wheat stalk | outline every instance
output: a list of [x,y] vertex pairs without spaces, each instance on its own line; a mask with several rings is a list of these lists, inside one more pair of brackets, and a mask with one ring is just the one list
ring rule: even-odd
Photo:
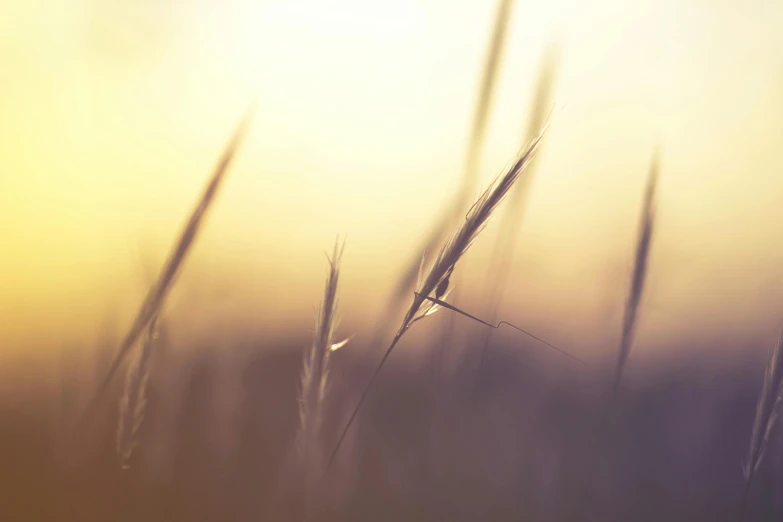
[[380,336],[384,335],[391,320],[415,288],[421,261],[430,262],[431,253],[437,251],[437,246],[463,213],[478,182],[479,163],[488,124],[490,109],[493,103],[495,90],[506,39],[506,35],[514,0],[498,0],[498,3],[489,45],[484,61],[476,104],[473,114],[467,146],[463,163],[461,181],[455,197],[448,205],[429,231],[402,273],[388,298],[378,326],[371,342],[371,346],[376,346]]
[[338,288],[340,264],[344,246],[336,242],[332,258],[327,257],[329,264],[329,271],[324,291],[324,298],[316,314],[316,325],[312,343],[306,352],[301,380],[300,409],[300,438],[303,442],[300,451],[308,451],[309,443],[317,436],[321,421],[321,408],[323,399],[325,395],[329,366],[330,352],[340,347],[342,343],[332,344],[333,334],[338,322],[336,315],[338,303],[337,292]]
[[609,396],[597,418],[597,424],[591,439],[587,443],[588,450],[584,465],[587,476],[577,499],[571,506],[571,510],[581,510],[589,492],[590,476],[601,454],[602,446],[606,439],[606,432],[618,395],[623,373],[633,342],[639,308],[644,288],[655,219],[656,188],[659,166],[658,153],[656,152],[651,163],[641,216],[640,228],[636,246],[630,288],[626,299],[620,344]]
[[751,484],[757,470],[763,459],[769,438],[778,418],[781,403],[783,399],[783,358],[781,354],[783,343],[783,331],[777,344],[770,354],[765,372],[763,385],[758,400],[747,460],[744,464],[745,484],[741,503],[740,516],[744,515],[745,507]]
[[190,216],[187,223],[155,282],[150,289],[131,326],[120,345],[119,349],[101,382],[97,387],[76,425],[77,432],[89,422],[100,401],[105,395],[114,375],[141,334],[153,318],[158,314],[173,283],[197,236],[204,218],[212,203],[240,144],[254,113],[254,106],[249,109],[222,155],[214,171]]
[[[513,0],[498,0],[494,29],[488,54],[486,59],[481,94],[475,112],[473,131],[465,162],[465,176],[473,180],[469,188],[465,182],[465,189],[472,188],[479,173],[479,163],[489,116],[489,110],[504,45],[511,12],[514,3]],[[453,316],[449,316],[442,324],[441,340],[434,355],[433,398],[439,392],[438,388],[443,387],[444,383],[441,377],[445,350],[454,348],[457,331]],[[457,273],[451,301],[458,306],[461,296],[460,274]],[[454,209],[458,217],[463,211],[469,193],[462,193],[462,200],[458,200]],[[527,169],[524,181],[518,182],[512,191],[519,190],[520,185],[525,185],[530,176],[530,168]],[[540,123],[526,139],[530,139],[542,127]],[[509,199],[514,199],[514,195],[509,195]],[[431,422],[435,424],[435,416]]]
[[317,489],[317,482],[322,472],[322,455],[320,439],[320,433],[323,416],[323,404],[327,387],[330,354],[346,344],[347,340],[333,344],[333,335],[338,323],[337,315],[338,299],[337,295],[341,260],[344,247],[336,240],[332,257],[328,257],[329,269],[322,303],[316,314],[316,324],[312,343],[306,351],[301,379],[300,408],[299,456],[305,473],[305,503],[310,504]]
[[343,440],[389,355],[402,337],[414,323],[432,314],[439,308],[438,304],[427,299],[432,293],[438,300],[447,293],[451,276],[457,263],[470,247],[483,229],[492,214],[533,158],[545,131],[545,126],[539,133],[519,154],[513,164],[486,189],[473,204],[467,214],[464,221],[442,247],[424,279],[419,284],[411,304],[394,338],[382,357],[341,435],[326,467],[331,466]]
[[156,318],[153,318],[149,323],[147,336],[144,341],[137,361],[128,367],[124,393],[120,400],[119,409],[118,426],[116,438],[116,448],[121,468],[128,469],[133,452],[139,443],[139,432],[145,415],[147,402],[146,389],[150,373],[150,365],[153,340],[157,337],[156,330]]
[[636,327],[639,306],[644,288],[655,219],[656,188],[659,165],[657,152],[651,163],[645,195],[641,223],[636,250],[630,290],[626,301],[621,338],[612,388],[612,401],[616,394],[620,384],[622,376],[632,345]]
[[481,85],[473,119],[468,149],[466,155],[463,185],[457,207],[456,212],[460,212],[465,205],[478,179],[478,165],[486,131],[489,114],[492,104],[503,52],[505,45],[507,31],[514,0],[499,0],[494,21],[490,44],[485,60],[481,78]]

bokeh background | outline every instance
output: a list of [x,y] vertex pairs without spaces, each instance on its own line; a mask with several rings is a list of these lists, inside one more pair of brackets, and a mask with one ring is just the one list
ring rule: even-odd
[[[355,337],[336,369],[335,401],[350,403],[380,353],[369,341],[386,297],[428,230],[456,192],[496,6],[494,2],[430,0],[375,2],[347,0],[135,0],[0,1],[0,392],[6,448],[25,446],[6,467],[7,496],[18,521],[69,515],[79,520],[114,520],[122,505],[129,519],[265,519],[247,506],[274,488],[279,458],[295,425],[297,374],[323,284],[326,252],[337,235],[347,236],[341,287],[342,332]],[[486,430],[462,439],[490,448],[487,436],[528,437],[531,453],[562,461],[580,442],[563,440],[546,450],[538,442],[589,425],[589,403],[598,401],[601,371],[615,356],[647,168],[654,150],[660,150],[659,214],[636,343],[631,357],[629,402],[614,471],[638,458],[638,481],[608,472],[607,500],[618,520],[710,520],[730,510],[729,493],[741,487],[740,465],[765,360],[783,316],[783,241],[779,239],[783,207],[783,32],[783,5],[771,0],[555,1],[515,3],[481,162],[482,186],[507,165],[523,141],[537,74],[548,51],[559,49],[552,119],[538,162],[499,315],[588,360],[591,370],[578,370],[510,330],[497,332],[485,395]],[[58,464],[55,418],[74,416],[130,322],[234,127],[252,101],[259,102],[255,121],[165,310],[167,363],[160,363],[150,424],[158,431],[143,448],[145,474],[118,476],[111,466],[111,414],[96,430],[93,457],[81,456],[75,470]],[[412,470],[388,468],[412,447],[431,416],[412,407],[425,395],[431,343],[442,317],[400,346],[381,398],[362,423],[372,450],[366,473],[344,471],[347,500],[358,476],[368,477],[355,520],[435,516],[396,488]],[[558,498],[551,462],[525,477],[543,507],[516,496],[517,475],[498,472],[501,457],[470,480],[441,492],[447,506],[466,487],[479,499],[465,519],[488,516],[479,506],[497,505],[497,519],[525,512],[545,518]],[[462,303],[476,304],[496,233],[491,224],[461,265]],[[253,470],[188,469],[186,464],[220,447]],[[184,446],[179,482],[154,466]],[[195,492],[214,500],[213,511],[185,508]],[[239,504],[221,505],[238,480],[247,489]],[[690,471],[701,495],[679,496],[688,489],[678,464]],[[64,486],[74,477],[84,478],[83,497]],[[497,426],[493,422],[527,410],[540,422],[520,417]],[[664,439],[635,415],[676,434]],[[532,385],[541,374],[549,374],[560,386]],[[153,476],[179,491],[148,489]],[[204,434],[203,426],[222,426],[226,433]],[[665,463],[654,473],[644,466],[655,459]],[[127,506],[152,505],[143,517]],[[142,502],[127,499],[136,490],[145,491]],[[641,443],[638,434],[648,433],[652,446]],[[202,475],[216,483],[192,485]],[[70,497],[73,510],[57,512]]]

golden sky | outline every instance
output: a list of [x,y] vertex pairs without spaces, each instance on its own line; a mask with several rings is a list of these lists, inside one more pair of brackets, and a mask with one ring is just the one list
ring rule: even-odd
[[[185,302],[208,319],[224,313],[265,326],[308,325],[323,284],[325,256],[337,234],[347,235],[342,303],[347,320],[370,319],[421,236],[456,188],[495,5],[480,0],[225,0],[66,0],[28,1],[0,0],[0,332],[3,355],[32,338],[57,339],[78,333],[93,337],[106,315],[117,314],[124,325],[167,251],[225,142],[251,99],[260,102],[253,128],[211,214],[170,305]],[[645,175],[655,144],[662,150],[659,215],[640,336],[660,331],[672,339],[701,329],[714,336],[725,330],[757,328],[768,337],[783,314],[783,150],[783,4],[772,0],[728,1],[686,0],[516,2],[482,165],[484,183],[508,163],[520,143],[535,77],[545,46],[554,41],[562,50],[556,97],[558,112],[547,136],[520,238],[503,316],[573,345],[590,330],[594,343],[616,338],[631,260]],[[492,228],[464,266],[466,282],[481,281],[481,261],[491,252]]]

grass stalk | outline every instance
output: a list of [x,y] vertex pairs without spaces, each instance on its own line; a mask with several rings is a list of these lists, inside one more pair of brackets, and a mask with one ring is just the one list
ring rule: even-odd
[[150,374],[151,357],[153,341],[156,337],[156,317],[150,321],[147,330],[147,335],[142,344],[141,350],[137,361],[128,367],[124,393],[120,399],[117,434],[116,439],[116,449],[121,469],[129,469],[133,452],[139,443],[139,433],[145,416],[147,401],[146,390]]
[[150,289],[127,333],[123,339],[117,352],[103,378],[99,383],[76,425],[77,433],[90,422],[100,402],[105,396],[115,374],[144,330],[161,309],[166,297],[174,282],[199,232],[204,218],[207,213],[230,166],[254,113],[254,107],[250,108],[224,151],[216,167],[160,273],[157,280]]
[[460,184],[456,194],[433,225],[398,279],[388,299],[370,346],[375,346],[386,332],[393,318],[413,291],[417,281],[417,277],[421,263],[429,263],[447,233],[464,213],[471,195],[474,191],[478,182],[479,164],[488,124],[490,110],[492,106],[504,48],[509,20],[515,0],[499,0],[489,44],[483,65],[479,90],[471,123],[470,132],[464,159]]
[[340,436],[327,465],[327,469],[330,467],[347,433],[386,361],[402,337],[414,323],[432,314],[439,308],[438,304],[425,298],[432,295],[439,299],[447,293],[450,279],[457,263],[470,247],[484,228],[493,213],[533,158],[544,135],[546,126],[519,154],[513,164],[486,189],[473,204],[465,217],[464,221],[442,247],[423,280],[419,283],[418,288],[397,332],[382,357]]
[[656,205],[656,188],[659,167],[657,153],[653,159],[650,169],[644,199],[644,203],[639,234],[636,249],[630,289],[626,300],[621,337],[615,369],[610,401],[611,399],[612,403],[621,383],[623,372],[632,348],[637,322],[638,311],[644,288],[648,266],[651,243],[654,228]]
[[306,352],[301,380],[300,407],[299,456],[304,472],[305,500],[306,510],[312,507],[318,487],[318,481],[322,475],[323,459],[320,435],[323,418],[324,399],[326,394],[329,371],[329,361],[331,352],[343,346],[345,342],[333,343],[333,335],[338,323],[337,314],[338,300],[337,296],[340,266],[344,245],[336,241],[332,257],[328,259],[329,269],[322,303],[316,314],[316,324],[312,343]]
[[656,190],[659,164],[657,151],[651,163],[644,198],[639,232],[636,246],[630,286],[625,305],[621,335],[617,358],[608,399],[597,419],[597,424],[588,446],[585,471],[586,475],[580,496],[571,508],[575,510],[583,510],[588,494],[592,475],[600,458],[611,418],[616,403],[623,374],[634,340],[639,307],[643,293],[647,270],[655,220],[656,202]]
[[744,519],[748,497],[755,474],[764,457],[770,436],[776,424],[783,398],[783,358],[781,354],[783,347],[783,333],[782,331],[777,344],[770,354],[765,371],[763,385],[758,399],[747,460],[744,465],[745,484],[740,505],[740,520]]

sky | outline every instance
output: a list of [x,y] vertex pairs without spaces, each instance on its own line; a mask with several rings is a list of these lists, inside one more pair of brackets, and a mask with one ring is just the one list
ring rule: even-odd
[[[396,275],[456,189],[495,9],[494,2],[459,0],[251,0],[56,0],[23,2],[0,0],[0,317],[0,359],[78,339],[94,340],[106,323],[128,324],[222,149],[249,104],[259,103],[254,123],[169,304],[192,333],[247,324],[259,329],[308,328],[322,288],[328,252],[336,236],[347,236],[341,304],[348,324],[371,323]],[[652,350],[700,335],[715,339],[738,333],[761,339],[773,338],[783,316],[783,246],[779,224],[783,215],[783,48],[783,3],[772,1],[642,0],[515,2],[481,168],[483,185],[504,168],[522,143],[533,85],[545,50],[556,44],[560,52],[553,120],[546,137],[521,230],[501,316],[592,353],[613,350],[630,272],[645,177],[654,149],[661,150],[659,210],[639,336]],[[469,289],[479,284],[494,238],[491,225],[460,268]]]

